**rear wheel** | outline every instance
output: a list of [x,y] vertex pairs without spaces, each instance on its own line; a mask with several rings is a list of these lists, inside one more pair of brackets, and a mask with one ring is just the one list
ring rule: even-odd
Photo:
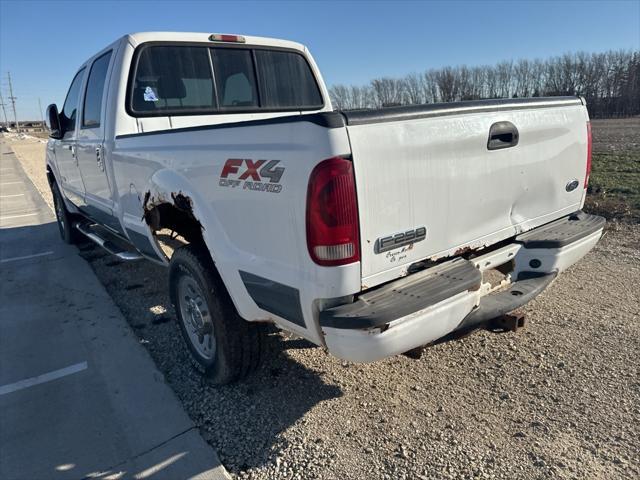
[[54,207],[58,226],[61,238],[68,244],[73,244],[77,243],[79,236],[73,224],[74,217],[67,209],[57,183],[53,182],[51,185],[52,194],[54,203]]
[[169,277],[171,299],[183,337],[190,351],[196,367],[215,384],[226,384],[242,378],[258,366],[263,342],[262,326],[245,321],[238,314],[225,288],[205,247],[200,245],[189,244],[176,250],[171,257]]

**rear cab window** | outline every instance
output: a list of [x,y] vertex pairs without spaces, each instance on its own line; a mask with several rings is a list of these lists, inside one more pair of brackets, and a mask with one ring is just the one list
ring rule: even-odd
[[163,115],[174,112],[189,111],[195,113],[215,109],[215,102],[212,75],[208,53],[206,49],[194,47],[154,46],[143,49],[138,57],[131,96],[131,108],[134,112],[145,113],[159,113]]
[[324,105],[319,86],[305,57],[297,51],[264,47],[148,44],[139,47],[134,56],[128,91],[127,112],[134,117],[228,113],[270,112],[321,109]]
[[211,50],[216,82],[216,89],[219,99],[219,104],[222,110],[233,109],[240,110],[244,108],[259,108],[260,104],[258,98],[256,79],[251,51],[243,49],[216,48]]
[[257,50],[255,54],[260,84],[261,99],[264,106],[268,108],[316,108],[323,103],[321,95],[314,77],[306,60],[302,55],[279,51]]

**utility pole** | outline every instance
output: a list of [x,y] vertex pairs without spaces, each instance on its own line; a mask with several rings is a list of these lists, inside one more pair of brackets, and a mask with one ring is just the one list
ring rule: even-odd
[[20,130],[20,129],[17,117],[15,102],[17,99],[13,94],[10,72],[7,72],[8,83],[9,87],[10,96],[8,97],[11,102],[12,105],[16,130],[19,134]]
[[8,127],[8,122],[6,112],[5,105],[1,92],[0,93],[0,105],[2,109],[4,117],[5,128],[6,127]]
[[41,104],[41,100],[39,96],[38,98],[39,112],[40,112],[41,124],[43,131],[45,130],[45,124],[43,116],[43,112]]

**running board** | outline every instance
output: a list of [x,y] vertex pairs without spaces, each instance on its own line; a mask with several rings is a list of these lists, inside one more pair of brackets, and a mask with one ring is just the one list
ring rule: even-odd
[[76,223],[75,228],[88,238],[101,247],[109,253],[124,261],[133,261],[145,258],[140,253],[124,250],[113,242],[99,235],[90,229],[92,225],[84,223]]

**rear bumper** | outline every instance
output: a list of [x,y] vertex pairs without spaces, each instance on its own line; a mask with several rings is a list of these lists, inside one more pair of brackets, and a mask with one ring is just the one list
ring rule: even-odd
[[[595,246],[602,234],[605,219],[579,212],[515,238],[513,243],[471,260],[457,259],[386,285],[380,289],[363,294],[356,302],[324,310],[320,315],[320,323],[329,352],[342,359],[358,362],[369,362],[395,355],[432,342],[458,329],[471,328],[525,305],[550,285],[557,275],[580,259]],[[510,261],[514,261],[514,268],[506,282],[505,288],[493,294],[489,284],[482,281],[482,272]]]

